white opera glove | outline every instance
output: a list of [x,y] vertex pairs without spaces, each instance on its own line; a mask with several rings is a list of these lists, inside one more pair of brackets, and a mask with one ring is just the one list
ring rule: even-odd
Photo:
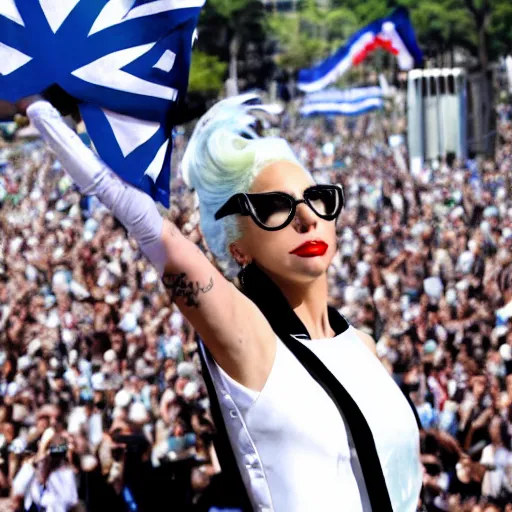
[[39,131],[46,142],[54,151],[63,167],[85,195],[95,195],[125,227],[131,236],[136,239],[141,249],[162,277],[167,258],[166,248],[162,241],[163,220],[152,198],[147,194],[128,184],[112,172],[109,168],[92,150],[88,148],[74,131],[66,125],[59,112],[48,101],[37,101],[28,107],[27,114],[33,124]]

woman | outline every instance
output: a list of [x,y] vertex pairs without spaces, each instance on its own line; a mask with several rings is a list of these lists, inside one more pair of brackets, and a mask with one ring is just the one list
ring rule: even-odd
[[205,345],[206,379],[217,391],[210,398],[231,443],[219,453],[224,472],[229,464],[242,480],[253,510],[296,511],[328,510],[413,512],[416,508],[422,477],[419,455],[419,437],[415,417],[403,395],[374,354],[374,342],[346,322],[335,310],[328,308],[327,270],[336,250],[335,221],[344,203],[341,186],[317,186],[283,139],[259,137],[251,127],[250,109],[234,98],[218,103],[198,122],[183,160],[184,177],[198,193],[202,228],[208,246],[218,258],[228,257],[242,267],[242,293],[213,267],[203,253],[170,222],[162,219],[150,197],[122,182],[71,132],[51,105],[37,97],[22,101],[19,110],[25,110],[84,194],[95,194],[126,227],[163,277],[163,281],[181,311],[199,333]]

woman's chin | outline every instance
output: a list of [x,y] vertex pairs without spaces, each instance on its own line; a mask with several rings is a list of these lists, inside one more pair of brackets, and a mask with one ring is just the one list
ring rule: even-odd
[[296,273],[311,278],[315,278],[319,277],[327,271],[329,263],[326,257],[322,256],[323,257],[300,258],[300,260],[294,265]]
[[314,257],[304,258],[290,255],[291,258],[284,262],[282,261],[279,263],[285,263],[280,265],[267,265],[260,263],[260,266],[278,281],[283,280],[292,283],[309,283],[325,274],[329,266],[331,258],[326,255]]

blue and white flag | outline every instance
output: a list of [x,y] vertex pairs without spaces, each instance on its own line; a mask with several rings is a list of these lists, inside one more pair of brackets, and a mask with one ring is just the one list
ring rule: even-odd
[[102,159],[122,178],[145,191],[165,206],[169,205],[171,139],[173,126],[172,117],[178,101],[184,98],[187,89],[193,39],[199,15],[205,0],[0,0],[0,98],[13,102],[23,97],[43,91],[55,83],[80,101],[79,107],[94,145]]
[[372,98],[383,98],[383,89],[379,86],[368,86],[366,87],[356,87],[348,89],[340,89],[332,88],[321,91],[308,94],[304,97],[304,104],[323,103],[355,103]]
[[342,90],[332,89],[311,93],[305,96],[303,105],[300,110],[301,116],[310,116],[321,115],[325,116],[332,115],[355,116],[363,114],[383,107],[383,90],[379,87],[376,86],[372,87],[362,87]]
[[300,114],[305,117],[310,116],[329,116],[333,115],[348,116],[357,116],[382,108],[384,105],[382,98],[371,98],[359,102],[347,103],[321,103],[304,105],[300,110]]
[[350,38],[346,45],[342,46],[337,52],[313,68],[300,70],[298,77],[297,87],[306,92],[313,92],[323,89],[335,81],[353,66],[357,65],[364,61],[370,53],[378,49],[382,49],[391,53],[397,57],[399,67],[403,70],[408,70],[414,67],[422,67],[423,55],[418,46],[413,28],[407,10],[400,6],[391,15],[376,20],[360,30]]

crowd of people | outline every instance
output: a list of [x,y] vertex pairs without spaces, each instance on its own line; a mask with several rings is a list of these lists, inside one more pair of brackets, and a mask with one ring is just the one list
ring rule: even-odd
[[[0,491],[8,510],[23,510],[40,503],[49,512],[73,510],[144,511],[192,509],[219,468],[213,445],[215,431],[197,352],[199,338],[171,301],[154,270],[119,223],[93,198],[83,198],[49,150],[36,137],[0,143]],[[338,221],[339,251],[329,271],[331,302],[350,322],[373,337],[382,362],[414,404],[423,428],[421,435],[424,488],[422,498],[428,510],[512,512],[512,200],[509,195],[512,166],[512,108],[504,104],[499,107],[499,134],[495,158],[461,161],[451,158],[430,164],[415,176],[408,173],[403,145],[389,145],[383,135],[386,123],[373,116],[356,121],[300,121],[285,113],[279,127],[318,182],[342,183],[347,206]],[[183,128],[176,133],[171,207],[166,213],[184,233],[203,248],[196,199],[179,177],[179,163],[189,132]]]
[[[157,274],[119,224],[102,206],[81,197],[56,160],[39,140],[3,144],[0,184],[1,217],[0,272],[1,399],[0,412],[0,494],[30,505],[31,487],[37,488],[34,470],[44,472],[45,462],[55,457],[78,476],[73,492],[49,486],[47,500],[65,500],[67,506],[82,502],[88,510],[158,510],[157,504],[170,499],[177,510],[185,510],[219,469],[211,443],[213,427],[208,408],[208,399],[200,377],[196,335],[170,301]],[[66,446],[67,464],[59,450],[52,456],[52,446]],[[61,511],[46,504],[46,511]]]

